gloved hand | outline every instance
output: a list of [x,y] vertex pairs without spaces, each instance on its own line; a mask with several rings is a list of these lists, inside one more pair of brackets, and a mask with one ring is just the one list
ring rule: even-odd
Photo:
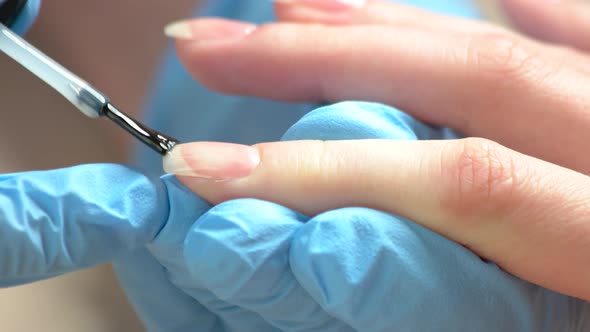
[[[370,209],[351,208],[328,212],[310,219],[286,208],[267,202],[247,199],[227,202],[209,210],[195,222],[182,218],[172,218],[148,248],[149,252],[138,251],[117,264],[124,286],[149,329],[155,331],[354,331],[580,331],[589,326],[584,317],[590,314],[588,305],[579,300],[560,295],[520,280],[504,272],[492,263],[483,261],[465,248],[406,220]],[[350,139],[373,138],[404,139],[435,139],[455,136],[450,130],[424,126],[403,113],[381,105],[364,103],[342,103],[309,114],[287,132],[284,139]]]
[[10,26],[11,29],[17,33],[22,35],[29,29],[35,20],[39,12],[41,0],[28,0],[23,8],[18,15],[16,19]]

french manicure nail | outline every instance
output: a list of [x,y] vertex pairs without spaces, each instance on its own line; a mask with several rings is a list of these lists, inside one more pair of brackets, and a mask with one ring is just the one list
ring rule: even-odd
[[177,175],[194,177],[213,180],[229,180],[243,178],[249,176],[260,163],[260,156],[258,150],[253,147],[244,145],[213,142],[199,142],[195,143],[181,144],[173,148],[164,158],[164,170],[168,173]]
[[164,29],[164,34],[170,38],[183,39],[192,39],[193,35],[189,24],[185,21],[178,21],[168,24]]
[[256,27],[256,25],[242,22],[223,19],[197,19],[193,20],[184,20],[171,23],[164,28],[164,32],[166,36],[177,39],[193,40],[198,41],[230,41],[243,38],[252,32]]
[[316,8],[322,10],[334,10],[357,9],[362,7],[366,4],[367,0],[273,0],[276,2],[281,3],[302,5]]

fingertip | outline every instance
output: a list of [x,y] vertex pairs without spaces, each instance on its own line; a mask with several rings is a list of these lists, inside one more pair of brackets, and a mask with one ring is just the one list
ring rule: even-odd
[[531,0],[501,0],[501,4],[508,16],[517,27],[526,33],[541,40],[549,42],[567,45],[582,49],[590,49],[590,43],[586,37],[590,31],[590,24],[588,19],[590,16],[590,5],[582,1],[543,0],[545,1]]
[[178,175],[193,177],[215,181],[220,181],[233,180],[247,177],[257,168],[261,161],[259,149],[246,145],[216,142],[195,142],[175,146],[163,159],[163,167],[166,172]]
[[[307,38],[302,38],[303,34],[321,35],[309,30],[319,27],[284,23],[271,23],[256,27],[243,22],[206,18],[190,21],[193,39],[176,39],[176,50],[180,61],[194,78],[209,89],[225,94],[260,97],[288,101],[313,101],[321,99],[319,82],[310,79],[309,73],[322,65],[316,61],[317,52],[311,52],[311,47],[305,44],[312,42]],[[181,35],[184,28],[169,28],[169,30],[179,30]],[[223,28],[225,24],[233,26],[232,28]],[[231,34],[221,38],[220,34]],[[209,30],[209,26],[217,27]]]
[[178,20],[169,24],[164,27],[164,34],[169,37],[180,40],[189,41],[196,44],[227,43],[237,42],[245,38],[256,29],[257,25],[246,22],[234,20],[218,18],[200,18],[198,19]]
[[238,92],[245,87],[234,79],[249,70],[244,64],[248,45],[243,42],[257,29],[256,25],[246,22],[216,18],[201,18],[195,19],[175,21],[167,25],[164,29],[165,35],[175,39],[176,52],[180,61],[191,75],[202,84],[216,91],[229,94]]
[[550,1],[524,0],[500,0],[500,3],[505,12],[512,21],[518,28],[522,29],[526,32],[532,34],[536,37],[550,37],[546,35],[554,33],[552,26],[550,30],[545,24],[540,24],[539,20],[546,21],[551,18],[549,9],[547,3]]

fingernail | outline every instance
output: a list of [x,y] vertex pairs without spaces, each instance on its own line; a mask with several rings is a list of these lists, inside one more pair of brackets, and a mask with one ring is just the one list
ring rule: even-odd
[[183,39],[192,39],[193,35],[189,24],[185,21],[178,21],[169,24],[165,26],[164,30],[164,34],[170,38]]
[[357,9],[362,7],[366,4],[367,0],[273,0],[278,3],[294,4],[307,6],[316,8],[322,10],[336,10],[353,9]]
[[193,20],[186,20],[174,22],[167,25],[164,29],[165,35],[172,38],[179,39],[202,41],[230,41],[240,39],[251,33],[256,27],[256,25],[242,22],[222,19],[197,19]]
[[182,144],[175,147],[164,157],[163,167],[166,172],[171,174],[195,177],[214,180],[227,180],[243,178],[249,176],[260,163],[260,156],[258,150],[253,147],[244,145],[213,142],[199,142],[195,143]]

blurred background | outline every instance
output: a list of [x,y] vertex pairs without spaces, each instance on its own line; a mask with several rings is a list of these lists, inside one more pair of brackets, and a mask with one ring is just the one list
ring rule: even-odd
[[[29,41],[109,95],[119,107],[129,113],[139,114],[164,49],[169,44],[162,32],[163,25],[190,15],[199,2],[194,0],[163,1],[159,0],[45,0],[39,19],[27,37]],[[64,167],[82,163],[107,162],[127,162],[130,140],[117,128],[106,121],[93,121],[83,116],[57,94],[4,56],[0,56],[0,73],[9,79],[0,80],[2,96],[0,135],[5,139],[17,140],[18,144],[0,144],[0,173]],[[5,331],[26,331],[63,332],[144,331],[118,285],[110,266],[102,266],[31,285],[0,290],[1,329]],[[480,5],[489,18],[501,19],[492,0],[480,0]]]

